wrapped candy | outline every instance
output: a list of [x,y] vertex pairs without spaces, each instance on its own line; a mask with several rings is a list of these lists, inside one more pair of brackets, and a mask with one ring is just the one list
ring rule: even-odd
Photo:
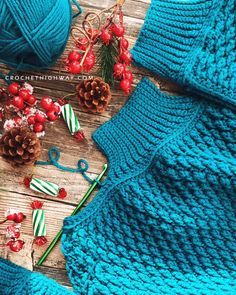
[[42,180],[38,178],[32,177],[27,177],[24,179],[24,183],[26,187],[28,187],[33,190],[48,195],[61,198],[65,198],[67,195],[67,193],[65,189],[64,188],[60,188],[57,184],[52,183],[48,181]]
[[21,251],[24,245],[24,241],[18,238],[20,238],[21,221],[22,223],[26,217],[22,212],[19,212],[12,209],[8,209],[5,213],[6,219],[2,222],[0,223],[4,223],[7,221],[11,221],[16,222],[7,226],[6,233],[6,237],[9,239],[11,239],[7,242],[6,246],[8,246],[11,251],[16,252],[17,252]]
[[18,252],[21,251],[24,245],[24,241],[22,240],[17,240],[11,239],[7,244],[7,245],[10,249],[10,250],[14,252]]
[[67,103],[62,106],[62,115],[67,125],[70,132],[74,137],[80,141],[83,141],[85,137],[83,132],[80,126],[80,124],[77,117],[76,116],[72,107],[69,103]]
[[18,239],[20,236],[20,231],[21,225],[19,224],[13,223],[15,224],[12,224],[7,227],[6,236],[8,238],[14,239]]
[[34,238],[34,243],[40,246],[44,245],[47,241],[46,237],[46,223],[44,210],[42,208],[43,204],[44,203],[39,201],[35,201],[31,204],[31,208],[33,209],[32,215],[33,229],[35,240]]

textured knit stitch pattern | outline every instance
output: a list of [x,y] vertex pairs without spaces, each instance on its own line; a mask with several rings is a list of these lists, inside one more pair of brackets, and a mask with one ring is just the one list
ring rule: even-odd
[[150,7],[143,27],[140,32],[138,39],[132,51],[135,62],[164,77],[173,79],[183,85],[187,86],[192,91],[196,91],[203,94],[208,94],[208,98],[210,97],[219,101],[236,105],[236,100],[235,96],[236,90],[236,4],[235,0],[195,0],[189,1],[167,0],[153,0]]
[[236,291],[236,201],[235,197],[236,187],[236,111],[215,103],[205,104],[204,100],[185,97],[174,97],[163,94],[148,79],[144,79],[138,86],[128,103],[117,116],[96,131],[94,139],[110,160],[110,171],[104,186],[92,202],[77,216],[66,219],[64,224],[63,251],[67,260],[67,270],[76,294],[129,294],[133,295],[172,294],[198,294],[233,295]]

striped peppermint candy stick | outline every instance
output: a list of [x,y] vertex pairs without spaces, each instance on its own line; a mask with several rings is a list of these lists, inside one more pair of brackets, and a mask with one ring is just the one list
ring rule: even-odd
[[32,178],[30,182],[30,189],[34,190],[35,191],[43,193],[47,195],[54,196],[58,196],[59,192],[60,189],[58,185],[50,182],[49,181],[45,181],[38,178]]
[[35,209],[37,210],[33,210],[32,216],[33,220],[33,226],[34,236],[37,237],[42,236],[46,236],[46,226],[44,210],[42,209]]
[[25,177],[24,182],[25,186],[37,192],[39,192],[48,195],[61,198],[65,198],[67,195],[67,193],[65,189],[63,188],[61,188],[56,184],[34,177],[29,178]]
[[83,132],[81,129],[81,127],[77,117],[76,116],[72,107],[70,104],[67,103],[62,106],[62,115],[66,123],[71,134],[75,137],[80,141],[83,141],[85,137]]
[[44,245],[47,241],[46,237],[46,223],[44,210],[42,209],[43,203],[44,202],[38,201],[34,201],[33,203],[32,201],[31,208],[33,209],[32,213],[32,217],[33,229],[35,240],[34,238],[34,243],[40,246]]

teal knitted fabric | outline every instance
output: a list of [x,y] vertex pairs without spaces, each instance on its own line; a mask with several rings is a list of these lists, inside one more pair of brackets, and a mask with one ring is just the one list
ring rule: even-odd
[[192,91],[197,91],[198,95],[205,93],[209,94],[211,98],[236,105],[236,4],[234,0],[152,0],[144,25],[140,33],[137,41],[132,51],[135,62],[162,76],[172,79],[187,87]]
[[21,267],[17,266],[9,261],[0,258],[0,295],[73,295],[73,293],[58,284],[52,280],[47,278],[43,275],[35,272],[31,272]]
[[127,294],[131,295],[172,294],[182,295],[187,294],[236,294],[236,210],[236,111],[214,103],[210,104],[199,98],[175,97],[161,93],[152,82],[145,78],[138,86],[127,104],[118,115],[95,132],[94,139],[109,159],[110,167],[109,174],[105,184],[92,202],[78,216],[66,218],[64,225],[63,249],[67,262],[67,269],[76,294]]

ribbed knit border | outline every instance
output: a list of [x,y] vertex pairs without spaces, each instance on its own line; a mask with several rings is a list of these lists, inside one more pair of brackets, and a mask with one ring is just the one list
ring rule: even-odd
[[7,260],[0,258],[0,294],[14,294],[14,293],[18,288],[18,291],[23,290],[25,284],[30,278],[31,273],[27,270],[14,264]]
[[[229,50],[234,51],[233,46],[233,38],[230,46],[229,35],[231,33],[226,31],[221,33],[223,39],[228,39],[229,44],[225,44],[226,48],[221,48],[221,57],[216,55],[215,65],[211,67],[207,63],[202,68],[203,75],[197,70],[204,50],[204,44],[206,39],[209,34],[213,34],[211,25],[225,5],[229,5],[225,1],[215,0],[194,0],[190,1],[170,0],[157,0],[152,2],[149,8],[144,22],[132,52],[135,63],[148,69],[155,73],[172,80],[184,86],[186,91],[190,93],[195,93],[207,100],[212,100],[235,107],[236,103],[235,98],[235,89],[236,89],[233,66],[234,64],[234,59],[230,60],[224,59],[223,55],[227,55]],[[224,67],[229,68],[229,73],[232,77],[227,79],[226,73],[219,78],[219,73],[224,72]],[[219,27],[224,27],[225,20],[219,20]],[[232,18],[233,11],[229,12]],[[217,76],[214,79],[214,70]],[[214,30],[221,30],[218,27]],[[227,64],[223,67],[224,62]]]
[[103,205],[111,190],[121,183],[143,172],[151,163],[153,158],[158,150],[167,145],[176,137],[190,130],[197,120],[204,108],[204,104],[197,99],[181,96],[174,96],[163,93],[148,79],[144,78],[139,84],[127,103],[116,116],[96,130],[92,137],[107,158],[109,163],[109,169],[108,176],[99,192],[89,205],[76,216],[66,218],[64,221],[64,235],[63,240],[66,239],[66,234],[67,230],[73,229],[76,224],[79,224],[92,215]]
[[149,8],[142,28],[141,29],[135,45],[131,51],[136,64],[140,65],[150,70],[155,73],[183,84],[183,74],[181,69],[185,64],[187,57],[191,62],[191,58],[188,58],[193,50],[197,40],[201,37],[202,39],[202,29],[207,22],[210,16],[214,11],[212,8],[215,0],[195,0],[189,1],[167,0],[153,0]]

